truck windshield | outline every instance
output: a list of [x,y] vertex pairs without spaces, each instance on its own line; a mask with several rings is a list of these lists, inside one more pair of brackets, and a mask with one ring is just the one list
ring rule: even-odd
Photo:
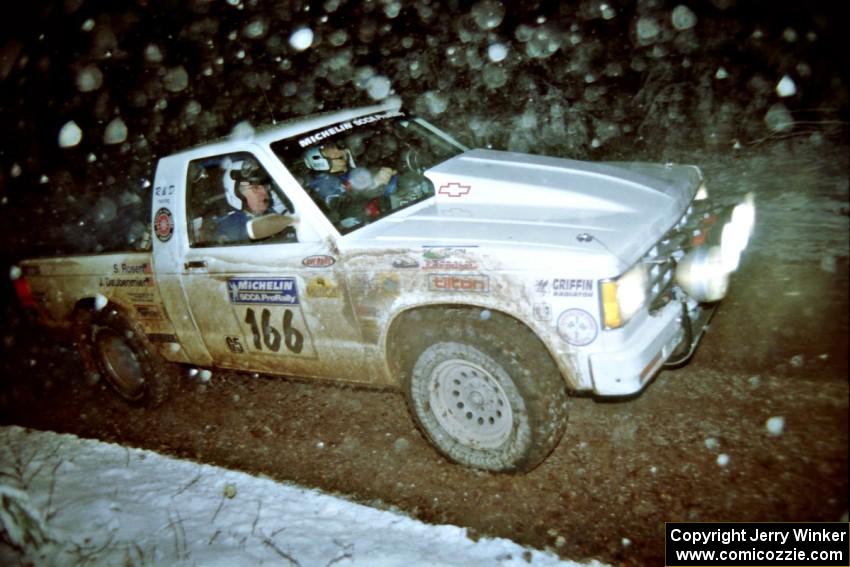
[[433,185],[423,174],[426,170],[464,151],[464,147],[425,121],[399,112],[384,112],[332,125],[273,143],[272,149],[337,229],[343,235],[434,195]]

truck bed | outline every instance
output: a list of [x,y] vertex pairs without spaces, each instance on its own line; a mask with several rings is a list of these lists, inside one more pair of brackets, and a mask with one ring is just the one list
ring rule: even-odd
[[117,253],[32,259],[21,262],[22,275],[30,286],[41,322],[51,327],[60,328],[70,327],[75,307],[79,301],[89,298],[97,299],[101,304],[105,304],[104,299],[133,310],[143,319],[157,316],[161,319],[165,317],[161,309],[161,302],[152,271],[152,258],[149,252],[124,252]]

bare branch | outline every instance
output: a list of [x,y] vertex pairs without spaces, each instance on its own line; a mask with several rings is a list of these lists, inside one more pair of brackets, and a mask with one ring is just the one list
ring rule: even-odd
[[55,515],[55,511],[51,510],[56,480],[57,470],[62,465],[64,461],[58,461],[54,466],[51,472],[51,476],[48,493],[48,497],[45,510],[46,515],[46,519],[49,523]]
[[[32,469],[28,479],[24,479],[24,484],[28,487],[31,482],[37,477],[45,466],[55,457],[62,447],[62,443],[58,442],[53,445],[50,451],[45,454],[42,453],[43,457],[39,465]],[[27,464],[28,468],[39,452],[35,450]],[[54,473],[56,468],[54,467]]]
[[180,495],[194,485],[199,481],[200,481],[203,476],[201,473],[198,473],[191,481],[179,489],[175,494],[175,496]]
[[211,520],[212,524],[216,519],[225,502],[225,496],[223,495],[222,494],[220,503],[215,512]]
[[171,511],[169,511],[169,524],[164,527],[172,527],[174,534],[175,557],[178,559],[187,559],[189,555],[186,539],[185,529],[182,518],[177,510],[175,510],[176,519],[172,519]]
[[291,565],[296,565],[294,566],[300,567],[300,563],[294,558],[290,555],[279,548],[274,542],[274,541],[267,537],[262,540],[265,545],[266,545],[274,550],[280,557],[285,559],[289,561]]
[[262,506],[262,501],[258,499],[257,504],[257,512],[253,522],[252,525],[251,535],[253,536],[255,534],[255,530],[258,522],[260,518],[260,514]]
[[329,561],[326,565],[326,567],[329,567],[334,564],[345,559],[353,559],[353,555],[354,543],[344,544],[336,539],[332,539],[333,543],[335,544],[343,550],[343,553]]

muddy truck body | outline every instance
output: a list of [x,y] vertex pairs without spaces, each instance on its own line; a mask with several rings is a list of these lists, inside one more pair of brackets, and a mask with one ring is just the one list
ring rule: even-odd
[[[466,147],[431,124],[390,104],[312,116],[197,147],[160,159],[151,191],[151,247],[148,251],[34,259],[20,262],[15,281],[21,300],[35,312],[41,324],[63,332],[78,344],[87,368],[133,404],[159,404],[182,368],[228,369],[394,389],[404,394],[414,420],[436,449],[457,463],[497,472],[533,469],[555,448],[565,428],[569,394],[585,392],[601,397],[631,396],[640,392],[663,367],[684,364],[693,352],[746,247],[756,214],[751,200],[721,210],[711,207],[700,168],[673,164],[595,163]],[[268,183],[268,209],[262,215],[239,217],[244,239],[220,239],[219,226],[246,209],[238,174],[248,162]]]

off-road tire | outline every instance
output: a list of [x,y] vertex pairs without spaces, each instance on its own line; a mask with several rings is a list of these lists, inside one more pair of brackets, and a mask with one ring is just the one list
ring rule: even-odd
[[557,445],[566,427],[568,397],[565,383],[544,345],[527,327],[510,317],[474,308],[444,308],[423,310],[408,316],[395,329],[393,354],[396,358],[402,386],[411,414],[420,429],[435,448],[452,461],[474,468],[502,472],[523,472],[533,469],[545,459]]
[[99,311],[92,306],[83,306],[77,310],[73,328],[74,338],[87,372],[104,380],[120,397],[132,406],[156,407],[167,399],[174,374],[170,364],[160,357],[142,329],[113,304],[108,304]]

